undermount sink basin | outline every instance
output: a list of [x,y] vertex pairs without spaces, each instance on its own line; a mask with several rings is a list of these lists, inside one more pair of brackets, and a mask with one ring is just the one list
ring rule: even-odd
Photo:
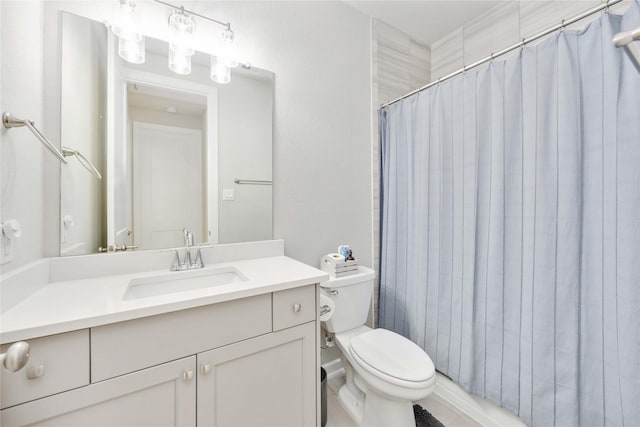
[[240,282],[248,280],[239,271],[232,267],[226,268],[171,272],[163,275],[148,277],[144,277],[131,280],[127,289],[123,297],[124,300],[136,299],[200,289],[208,288]]

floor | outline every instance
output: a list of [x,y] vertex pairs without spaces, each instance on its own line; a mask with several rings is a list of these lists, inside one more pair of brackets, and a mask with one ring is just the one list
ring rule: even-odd
[[[438,395],[433,393],[418,403],[432,414],[443,424],[448,427],[484,427],[458,410]],[[326,427],[356,427],[351,419],[342,408],[337,399],[337,393],[344,380],[342,376],[338,376],[328,380],[327,395],[327,423]]]

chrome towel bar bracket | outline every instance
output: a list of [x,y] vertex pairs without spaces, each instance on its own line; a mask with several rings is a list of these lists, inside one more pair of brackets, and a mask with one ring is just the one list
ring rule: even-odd
[[35,126],[33,121],[26,119],[21,119],[11,115],[11,114],[6,112],[2,114],[2,122],[4,127],[8,129],[12,128],[26,126],[43,145],[63,163],[68,164],[62,153],[39,131]]
[[96,167],[83,155],[78,151],[68,147],[62,146],[62,153],[65,157],[70,156],[75,156],[78,160],[81,165],[98,179],[102,179],[102,176]]

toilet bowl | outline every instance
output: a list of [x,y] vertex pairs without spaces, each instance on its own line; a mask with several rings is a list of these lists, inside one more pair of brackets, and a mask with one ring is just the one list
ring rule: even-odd
[[358,426],[368,427],[407,426],[416,426],[413,411],[413,402],[422,399],[431,393],[435,382],[435,368],[429,356],[413,342],[394,332],[383,329],[371,329],[365,325],[372,294],[374,271],[365,267],[359,267],[358,274],[341,278],[334,278],[321,284],[321,293],[333,300],[334,312],[330,318],[323,322],[323,326],[327,331],[335,333],[335,340],[341,353],[341,358],[346,374],[346,383],[339,389],[338,398],[341,405]]

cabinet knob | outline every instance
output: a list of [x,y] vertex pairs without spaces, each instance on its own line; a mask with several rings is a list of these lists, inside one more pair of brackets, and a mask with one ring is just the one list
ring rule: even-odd
[[30,348],[29,344],[23,341],[12,344],[7,350],[6,353],[0,353],[0,361],[5,369],[11,372],[15,372],[23,368],[28,362],[30,354]]
[[296,313],[301,311],[302,305],[298,303],[297,303],[293,305],[293,311],[296,312]]
[[42,364],[38,364],[27,369],[27,378],[30,380],[36,379],[42,377],[44,374],[44,365]]
[[192,379],[193,377],[193,371],[191,370],[187,370],[182,373],[182,378],[184,381],[188,381]]
[[332,289],[328,291],[329,294],[333,296],[335,296],[339,294],[339,291],[336,289]]
[[202,363],[200,367],[201,374],[206,375],[210,373],[211,369],[211,367],[209,363]]

